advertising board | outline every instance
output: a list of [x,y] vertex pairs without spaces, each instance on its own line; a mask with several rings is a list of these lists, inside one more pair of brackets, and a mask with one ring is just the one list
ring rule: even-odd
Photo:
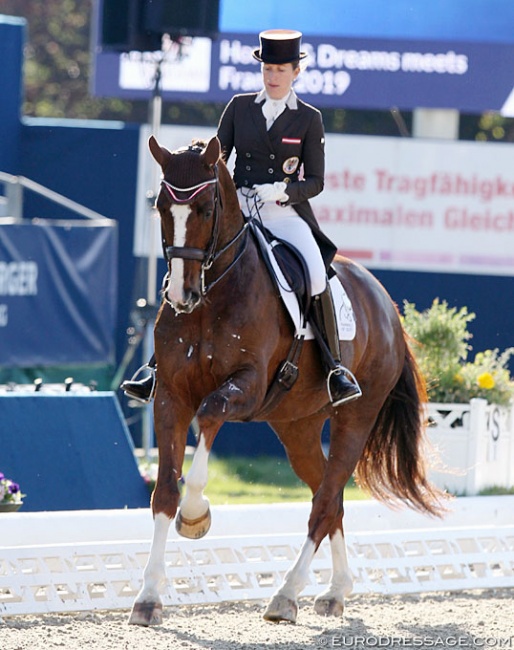
[[[500,275],[514,275],[514,146],[507,144],[441,141],[327,134],[325,189],[312,203],[316,216],[324,231],[333,239],[341,252],[371,268],[381,269]],[[146,255],[148,250],[148,209],[144,197],[151,181],[151,169],[155,163],[149,154],[147,145],[149,130],[141,128],[139,178],[134,247],[134,255]],[[163,126],[159,138],[162,144],[172,150],[188,144],[195,138],[208,139],[216,134],[214,128]],[[159,228],[155,227],[154,251],[160,254]]]
[[28,367],[112,362],[114,353],[114,336],[117,302],[117,226],[115,221],[103,223],[59,221],[19,222],[9,219],[0,219],[0,365],[4,367]]

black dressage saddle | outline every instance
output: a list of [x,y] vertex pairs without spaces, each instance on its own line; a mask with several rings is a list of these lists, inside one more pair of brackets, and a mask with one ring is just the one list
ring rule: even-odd
[[[250,225],[252,232],[261,252],[262,257],[273,281],[278,291],[282,288],[295,294],[303,314],[306,315],[311,299],[309,270],[302,256],[296,248],[289,243],[277,238],[257,220],[252,220]],[[273,255],[287,283],[287,287],[281,287],[281,279],[277,277],[269,256]],[[267,246],[254,230],[259,229],[268,245]]]

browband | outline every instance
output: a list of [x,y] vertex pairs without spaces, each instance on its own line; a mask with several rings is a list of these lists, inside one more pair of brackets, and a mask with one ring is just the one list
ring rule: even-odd
[[[185,188],[177,187],[173,185],[167,181],[163,179],[161,183],[166,189],[170,195],[173,200],[178,203],[189,203],[196,196],[208,186],[217,182],[217,177],[190,187]],[[192,192],[186,199],[182,199],[177,196],[175,192]]]

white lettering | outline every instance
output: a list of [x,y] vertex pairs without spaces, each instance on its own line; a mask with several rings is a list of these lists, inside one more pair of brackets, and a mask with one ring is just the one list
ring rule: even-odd
[[0,304],[0,327],[6,327],[8,323],[8,306],[5,304]]
[[38,291],[37,288],[38,266],[35,262],[0,262],[0,295],[18,296],[31,295],[37,295]]
[[331,69],[322,72],[318,69],[304,71],[296,83],[295,90],[301,94],[309,94],[316,95],[320,94],[327,95],[342,95],[349,87],[351,80],[350,74],[344,70],[340,70],[334,73]]
[[330,44],[320,44],[317,50],[317,65],[321,68],[344,68],[355,70],[398,71],[400,68],[400,54],[395,51],[344,50],[340,50]]
[[262,87],[262,76],[260,72],[240,72],[233,66],[220,66],[219,73],[219,88],[223,90],[229,89],[235,91],[251,92],[260,90]]
[[220,62],[223,64],[229,64],[231,63],[235,65],[240,64],[255,64],[259,63],[253,58],[253,47],[243,45],[239,40],[230,41],[226,39],[223,39],[220,44]]
[[436,54],[432,53],[406,52],[401,55],[401,69],[405,72],[417,72],[445,74],[465,74],[468,69],[468,59],[466,55],[462,55],[456,54],[453,50],[446,53],[440,53]]

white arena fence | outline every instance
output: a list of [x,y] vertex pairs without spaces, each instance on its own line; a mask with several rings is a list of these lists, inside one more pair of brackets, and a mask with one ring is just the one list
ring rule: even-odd
[[[153,524],[150,510],[86,511],[1,514],[2,539],[11,545],[0,547],[0,615],[26,614],[130,608],[141,584],[142,573],[149,551]],[[349,561],[355,582],[354,593],[398,594],[430,591],[514,587],[514,496],[459,498],[452,502],[451,510],[443,520],[423,516],[408,510],[395,511],[375,502],[347,502],[345,519]],[[304,541],[310,503],[212,507],[213,525],[209,535],[200,540],[184,540],[171,529],[166,552],[167,584],[163,598],[164,605],[211,603],[268,598],[278,587]],[[325,540],[312,563],[310,582],[302,594],[308,596],[318,594],[329,580],[331,565],[329,544]]]
[[[142,572],[148,556],[153,527],[151,512],[146,510],[129,510],[17,513],[0,515],[0,538],[5,546],[0,547],[0,616],[77,611],[129,609],[141,585]],[[514,496],[455,498],[447,516],[441,520],[427,517],[405,509],[393,511],[375,501],[346,503],[345,525],[350,567],[354,578],[354,593],[402,594],[420,592],[514,587]],[[163,597],[163,605],[198,604],[269,598],[278,587],[297,554],[305,538],[310,503],[292,504],[222,506],[212,507],[213,523],[210,533],[202,540],[184,540],[171,528],[166,552],[167,584]],[[329,543],[325,540],[312,563],[310,580],[302,595],[317,595],[329,580],[331,567]]]

